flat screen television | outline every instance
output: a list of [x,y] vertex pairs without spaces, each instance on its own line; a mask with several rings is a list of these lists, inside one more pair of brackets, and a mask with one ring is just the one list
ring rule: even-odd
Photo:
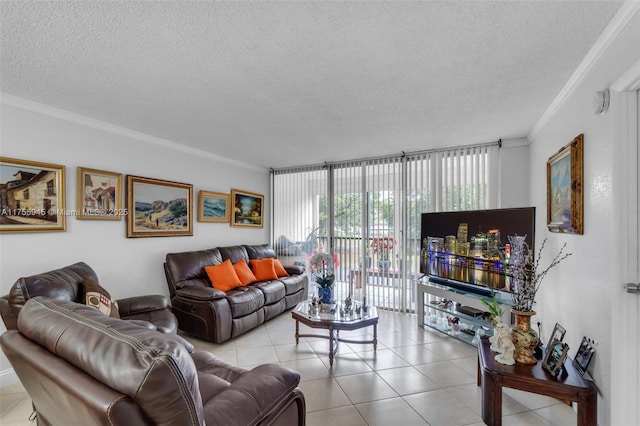
[[488,295],[493,290],[508,292],[513,291],[509,267],[510,247],[508,235],[526,236],[525,240],[530,249],[530,253],[534,253],[535,229],[535,207],[521,208],[425,213],[421,217],[421,253],[420,272],[431,281],[481,294]]

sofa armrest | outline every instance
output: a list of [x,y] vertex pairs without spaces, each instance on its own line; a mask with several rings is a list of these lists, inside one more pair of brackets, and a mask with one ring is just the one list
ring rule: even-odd
[[226,297],[226,293],[212,287],[188,287],[184,288],[176,289],[175,295],[185,299],[190,299],[196,301],[205,301],[219,299]]
[[[273,364],[263,364],[245,373],[224,390],[216,395],[208,401],[203,401],[205,412],[216,412],[216,424],[225,425],[255,425],[295,397],[294,391],[299,383],[300,377],[298,373],[290,369]],[[243,408],[240,410],[228,410],[230,406]]]
[[296,265],[285,265],[284,268],[289,275],[300,275],[304,273],[306,269],[302,266]]
[[138,296],[117,300],[119,311],[121,317],[143,312],[149,312],[171,308],[168,298],[163,295],[149,295],[147,296]]

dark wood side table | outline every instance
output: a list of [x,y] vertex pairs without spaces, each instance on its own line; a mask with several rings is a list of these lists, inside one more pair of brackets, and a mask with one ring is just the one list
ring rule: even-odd
[[488,338],[483,338],[478,346],[478,386],[482,386],[482,419],[488,426],[502,426],[502,387],[507,387],[548,396],[568,401],[574,401],[578,403],[577,421],[578,426],[597,426],[597,395],[595,387],[589,382],[583,379],[570,362],[565,362],[566,372],[557,379],[543,369],[541,360],[534,366],[517,364],[512,366],[500,364],[495,361],[495,353],[491,351]]

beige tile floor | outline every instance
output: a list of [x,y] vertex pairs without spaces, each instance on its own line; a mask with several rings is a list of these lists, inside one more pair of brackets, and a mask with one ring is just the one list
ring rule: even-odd
[[[446,425],[450,426],[481,425],[481,395],[476,383],[476,348],[432,330],[418,328],[415,315],[384,312],[380,314],[378,350],[374,353],[372,345],[341,344],[332,369],[328,361],[328,340],[304,337],[296,346],[294,335],[294,322],[289,312],[285,313],[254,330],[229,342],[218,345],[185,336],[199,349],[210,351],[228,363],[247,368],[263,363],[277,363],[299,371],[307,406],[307,426]],[[576,415],[573,409],[557,400],[505,388],[503,402],[503,425],[511,426],[576,425]],[[0,425],[34,425],[28,419],[31,412],[31,401],[20,384],[0,388]],[[342,334],[351,337],[362,336],[372,332],[370,328]],[[318,333],[324,330],[311,330],[301,325],[301,333]]]

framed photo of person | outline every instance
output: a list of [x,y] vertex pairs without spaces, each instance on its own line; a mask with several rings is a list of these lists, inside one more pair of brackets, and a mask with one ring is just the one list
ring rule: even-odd
[[596,342],[584,336],[576,354],[574,358],[573,363],[575,367],[579,372],[583,376],[587,375],[587,370],[595,352],[595,348]]

